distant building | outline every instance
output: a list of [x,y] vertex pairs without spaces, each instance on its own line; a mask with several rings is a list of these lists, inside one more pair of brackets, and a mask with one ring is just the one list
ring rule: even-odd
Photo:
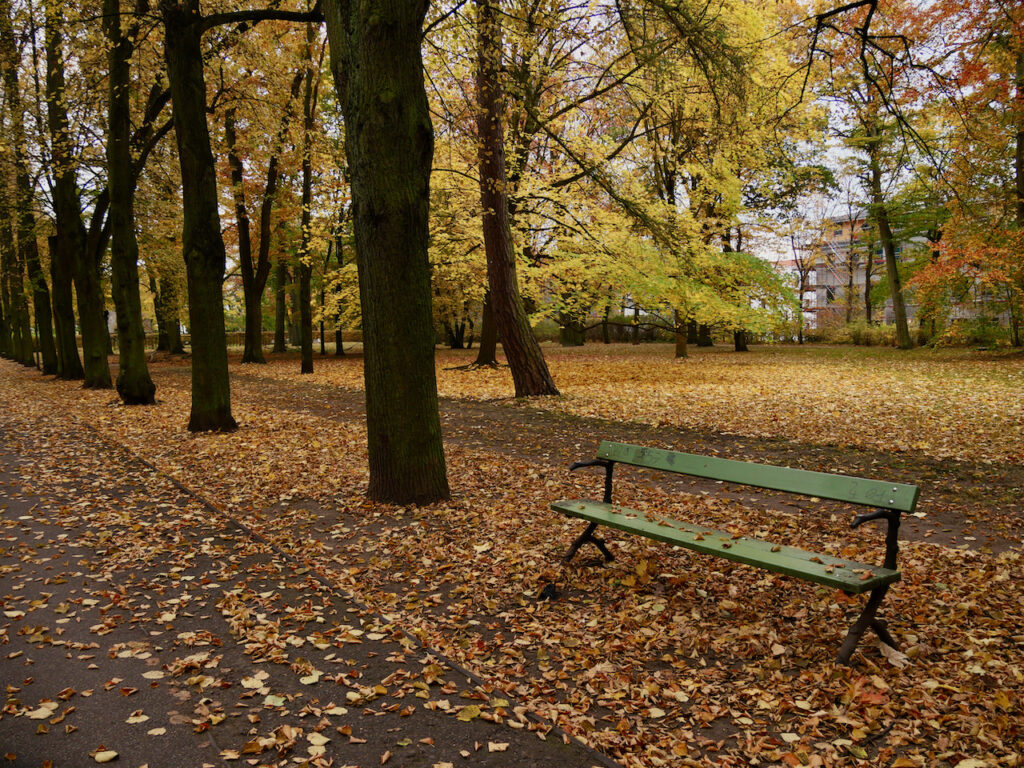
[[[885,258],[875,230],[864,209],[856,209],[851,215],[834,217],[829,220],[820,242],[814,244],[814,299],[812,312],[816,315],[816,327],[846,322],[848,309],[852,304],[851,320],[865,316],[865,291],[868,278],[873,286],[886,274]],[[890,324],[896,321],[891,299],[886,298],[884,304],[872,306],[872,321]],[[896,256],[899,261],[918,240],[913,239],[907,242],[896,242]],[[907,320],[913,320],[917,308],[908,295],[906,303]],[[852,302],[847,298],[852,289]]]

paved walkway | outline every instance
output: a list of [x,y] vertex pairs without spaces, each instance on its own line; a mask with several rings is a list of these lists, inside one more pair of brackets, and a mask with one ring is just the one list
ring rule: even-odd
[[41,424],[26,415],[0,413],[0,679],[6,702],[0,714],[0,765],[69,767],[94,765],[109,758],[117,765],[182,768],[216,765],[498,766],[519,765],[579,768],[613,763],[575,742],[569,742],[526,717],[521,707],[459,671],[271,547],[150,468],[88,430],[73,430],[58,418]]

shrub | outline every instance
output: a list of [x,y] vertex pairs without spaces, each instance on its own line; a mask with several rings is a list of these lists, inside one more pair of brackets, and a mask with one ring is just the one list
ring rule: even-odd
[[861,320],[846,327],[853,344],[863,346],[897,346],[895,325],[871,325]]
[[995,318],[979,316],[973,318],[958,320],[950,323],[944,331],[933,342],[934,346],[971,346],[989,349],[1009,344],[1008,329],[1002,327]]

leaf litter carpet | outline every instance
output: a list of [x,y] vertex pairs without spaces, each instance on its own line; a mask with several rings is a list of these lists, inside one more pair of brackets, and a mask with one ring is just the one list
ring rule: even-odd
[[[481,676],[496,691],[628,766],[685,765],[765,765],[1016,766],[1022,762],[1021,705],[1024,612],[1020,547],[994,554],[908,541],[901,550],[902,577],[882,606],[903,653],[886,655],[869,640],[855,654],[856,668],[836,667],[833,655],[861,603],[820,587],[633,538],[612,537],[616,561],[607,567],[557,567],[558,558],[580,527],[546,510],[551,499],[597,494],[598,477],[567,476],[562,465],[484,450],[455,435],[446,445],[454,501],[424,509],[400,509],[366,502],[365,434],[361,419],[327,419],[310,411],[272,409],[261,396],[268,382],[240,375],[233,386],[234,409],[242,428],[233,435],[190,436],[183,427],[188,407],[187,376],[157,370],[159,405],[144,409],[122,409],[108,393],[84,392],[73,385],[47,382],[5,363],[2,394],[4,412],[59,425],[57,432],[92,426],[104,439],[125,446],[262,536],[303,567],[372,608],[392,627]],[[787,514],[744,506],[738,500],[676,494],[647,478],[623,477],[617,484],[617,502],[691,521],[860,560],[880,561],[883,535],[871,525],[849,532],[846,515]],[[555,584],[563,596],[551,602],[536,599],[546,585]],[[480,702],[473,717],[496,717],[492,701]]]

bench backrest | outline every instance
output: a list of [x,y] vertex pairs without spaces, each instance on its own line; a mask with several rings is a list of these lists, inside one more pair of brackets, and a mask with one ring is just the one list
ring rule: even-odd
[[919,488],[913,485],[897,483],[769,465],[762,465],[646,447],[603,441],[597,452],[598,458],[631,465],[786,492],[905,512],[914,512],[919,495]]

